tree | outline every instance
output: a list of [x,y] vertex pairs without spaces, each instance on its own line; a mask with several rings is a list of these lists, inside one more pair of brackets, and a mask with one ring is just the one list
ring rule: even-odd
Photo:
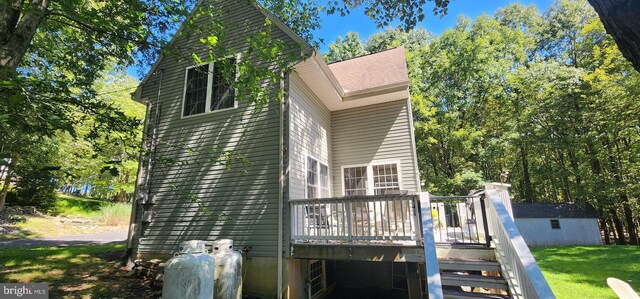
[[325,60],[329,63],[345,60],[364,55],[370,53],[367,51],[365,51],[364,46],[361,41],[357,32],[347,32],[345,40],[340,36],[337,37],[336,41],[329,43],[329,52],[323,55]]
[[348,32],[345,40],[339,35],[335,41],[330,43],[328,52],[323,54],[325,60],[330,63],[386,50],[402,46],[404,46],[408,53],[412,52],[426,46],[433,36],[423,28],[417,28],[406,31],[398,27],[390,27],[385,30],[374,34],[365,40],[361,40],[358,34],[354,32]]
[[[53,137],[57,132],[67,132],[75,137],[75,126],[91,115],[94,120],[90,130],[95,135],[99,131],[127,132],[128,128],[135,127],[140,121],[129,117],[110,103],[98,99],[93,84],[107,67],[114,64],[126,65],[134,62],[134,51],[138,51],[142,59],[153,57],[152,51],[166,42],[165,31],[176,27],[175,18],[186,15],[187,6],[173,1],[108,1],[97,3],[80,1],[17,0],[1,2],[0,7],[0,97],[0,141],[3,145],[2,156],[12,159],[12,168],[20,164],[19,153],[34,140]],[[0,197],[0,210],[4,205],[6,191],[5,187]],[[4,186],[12,179],[14,173],[10,168]]]

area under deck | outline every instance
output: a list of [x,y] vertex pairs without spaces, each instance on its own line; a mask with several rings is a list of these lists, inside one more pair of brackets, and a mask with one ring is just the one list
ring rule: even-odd
[[414,245],[387,245],[371,243],[365,244],[293,244],[291,253],[292,257],[298,259],[315,259],[345,261],[368,261],[391,262],[415,262],[422,263],[425,261],[423,247]]

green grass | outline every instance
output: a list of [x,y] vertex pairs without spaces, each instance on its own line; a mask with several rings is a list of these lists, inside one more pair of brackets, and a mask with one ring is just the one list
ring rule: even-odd
[[640,246],[572,246],[566,247],[531,248],[531,250],[537,262],[553,291],[559,299],[566,298],[576,299],[589,298],[618,298],[605,282],[608,277],[615,277],[628,282],[637,292],[640,288]]
[[56,215],[64,215],[70,217],[44,217],[37,215],[25,215],[24,220],[11,225],[13,227],[10,233],[0,235],[0,240],[26,238],[51,237],[65,235],[76,235],[101,232],[103,231],[117,229],[115,226],[125,226],[129,224],[131,209],[131,204],[123,203],[115,203],[66,195],[62,194],[58,194],[58,199],[51,214]]
[[54,212],[56,214],[60,214],[79,217],[92,218],[106,225],[128,225],[131,209],[131,204],[125,203],[113,203],[97,200],[78,197],[62,194],[58,194],[58,200],[55,205]]
[[124,270],[118,268],[117,260],[125,251],[125,245],[101,245],[99,246],[87,246],[56,248],[39,247],[35,248],[20,248],[0,249],[0,281],[14,283],[48,283],[50,292],[52,298],[70,297],[75,298],[105,298],[120,297],[123,289],[139,288],[134,280],[122,277]]
[[98,215],[101,208],[110,204],[109,202],[79,197],[63,194],[58,194],[58,199],[55,204],[52,212],[55,214],[61,214],[70,216],[89,217],[95,217]]

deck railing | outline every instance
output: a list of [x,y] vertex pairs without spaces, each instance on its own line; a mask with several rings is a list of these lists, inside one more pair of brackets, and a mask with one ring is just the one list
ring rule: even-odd
[[323,241],[328,242],[373,242],[377,241],[394,242],[415,242],[421,239],[420,222],[417,211],[419,196],[415,195],[381,195],[377,196],[360,196],[310,199],[295,199],[289,201],[291,220],[291,238],[293,243],[303,243]]
[[555,297],[539,268],[527,245],[518,230],[509,211],[504,202],[504,195],[501,196],[501,192],[494,189],[487,189],[485,193],[485,199],[487,210],[487,215],[489,230],[494,242],[497,256],[503,269],[503,274],[509,283],[510,293],[513,298],[524,298],[528,299],[549,298],[555,298]]
[[433,221],[433,233],[436,244],[484,245],[488,246],[486,216],[484,210],[484,203],[479,195],[461,196],[434,196],[430,195],[430,214]]

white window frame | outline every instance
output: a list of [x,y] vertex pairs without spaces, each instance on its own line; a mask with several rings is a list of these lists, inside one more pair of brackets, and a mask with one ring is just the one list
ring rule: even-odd
[[391,164],[395,164],[397,169],[398,175],[399,190],[403,190],[403,185],[401,165],[400,161],[396,160],[381,160],[379,161],[373,161],[367,164],[357,164],[347,165],[341,166],[341,177],[340,177],[342,189],[341,191],[342,196],[346,196],[345,193],[345,189],[344,176],[346,168],[363,167],[367,167],[367,188],[366,195],[375,195],[375,189],[373,173],[373,166],[380,165]]
[[322,198],[321,195],[321,189],[322,189],[320,177],[321,169],[322,164],[327,167],[327,184],[326,188],[328,192],[328,197],[331,197],[331,181],[330,168],[326,162],[320,159],[319,159],[312,155],[305,155],[304,170],[305,175],[304,176],[304,187],[305,199],[309,199],[308,188],[308,182],[309,158],[313,159],[318,165],[317,170],[318,170],[317,177],[317,185],[315,186],[317,189],[318,198]]
[[[311,294],[312,299],[320,297],[327,289],[326,280],[326,265],[324,260],[309,260],[308,264],[307,275],[307,279],[309,283],[308,286],[310,289],[308,290]],[[320,280],[321,289],[315,293],[311,293],[311,291],[312,285],[314,280]],[[320,265],[320,272],[318,276],[312,278],[312,264],[314,264],[317,263]]]
[[[230,110],[238,108],[237,94],[237,90],[233,86],[235,95],[234,98],[234,105],[231,107],[221,109],[211,110],[212,94],[213,79],[213,75],[214,67],[216,61],[215,61],[193,65],[186,67],[185,72],[183,90],[183,96],[181,108],[180,113],[182,119],[200,116],[218,112]],[[208,65],[207,83],[207,89],[205,107],[205,112],[190,115],[186,115],[184,110],[186,102],[186,98],[188,78],[188,73],[191,69],[203,66],[204,65]],[[235,57],[236,61],[235,65],[236,69],[234,81],[239,78],[239,62],[241,58],[241,54],[239,53],[235,55],[230,55],[223,57],[219,60],[227,59]]]

